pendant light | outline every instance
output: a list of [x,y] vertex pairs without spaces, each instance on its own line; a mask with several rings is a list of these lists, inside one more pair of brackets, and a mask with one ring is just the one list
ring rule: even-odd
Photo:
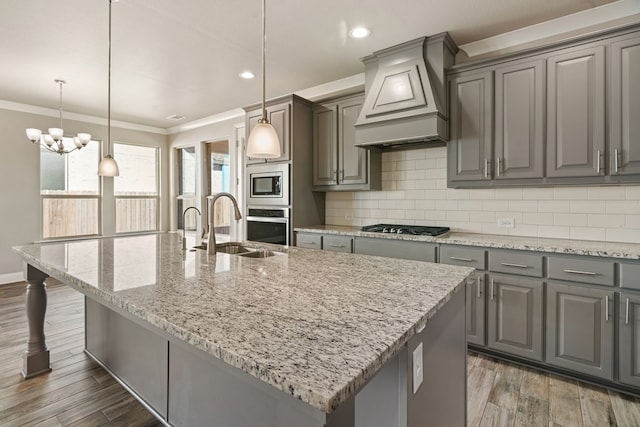
[[266,112],[265,103],[266,82],[265,73],[265,55],[266,33],[266,0],[262,0],[262,5],[262,117],[251,131],[248,139],[247,148],[247,156],[254,158],[277,158],[281,156],[281,150],[278,136],[274,128],[268,121]]
[[107,155],[100,161],[98,169],[98,175],[101,176],[110,177],[119,176],[119,168],[111,153],[111,26],[111,17],[112,1],[118,1],[116,0],[109,0],[109,25],[108,48],[108,106],[107,135]]

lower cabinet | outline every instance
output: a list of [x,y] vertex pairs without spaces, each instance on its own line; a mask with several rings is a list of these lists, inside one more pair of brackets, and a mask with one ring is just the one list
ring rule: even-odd
[[624,384],[633,386],[640,387],[640,292],[622,292],[620,295],[619,318],[618,322],[619,326],[619,354],[618,367],[619,381]]
[[543,360],[543,281],[539,280],[501,275],[489,274],[487,338],[488,347],[496,350],[539,361]]
[[467,342],[483,346],[485,345],[485,273],[477,272],[475,278],[469,279],[466,286],[466,324]]
[[613,380],[614,328],[614,291],[583,285],[575,285],[551,282],[547,283],[547,314],[546,363],[609,380]]
[[353,253],[353,242],[354,238],[352,236],[334,235],[323,235],[323,250],[338,252],[349,253]]
[[361,254],[420,261],[432,262],[436,262],[437,244],[432,243],[390,239],[361,237],[355,237],[354,253]]

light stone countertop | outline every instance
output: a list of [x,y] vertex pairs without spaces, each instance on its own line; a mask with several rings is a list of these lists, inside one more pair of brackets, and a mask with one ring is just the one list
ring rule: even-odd
[[344,235],[380,238],[419,241],[447,244],[487,247],[491,248],[524,250],[555,253],[607,257],[634,260],[640,260],[640,244],[607,242],[513,236],[450,232],[441,236],[417,236],[402,234],[363,232],[359,227],[345,226],[319,225],[307,227],[295,228],[295,231],[303,232]]
[[453,295],[464,288],[465,278],[474,270],[470,268],[402,260],[384,262],[378,257],[266,245],[248,241],[247,245],[274,248],[287,253],[262,259],[254,259],[220,253],[210,258],[204,250],[181,252],[181,237],[176,233],[159,234],[27,245],[13,248],[24,261],[104,304],[127,312],[324,412],[330,412],[360,389]]

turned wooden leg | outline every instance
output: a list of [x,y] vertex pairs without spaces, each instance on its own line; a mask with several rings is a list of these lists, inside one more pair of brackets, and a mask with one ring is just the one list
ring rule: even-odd
[[23,355],[23,366],[22,375],[26,379],[51,371],[50,364],[49,351],[46,346],[44,331],[44,323],[47,301],[45,279],[49,276],[28,264],[25,267],[25,277],[28,284],[26,292],[26,310],[29,333],[29,337],[27,343],[27,349]]

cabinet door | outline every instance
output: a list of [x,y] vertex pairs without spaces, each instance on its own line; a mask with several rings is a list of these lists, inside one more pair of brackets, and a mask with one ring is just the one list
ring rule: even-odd
[[619,381],[636,387],[640,387],[640,293],[625,293],[620,293],[619,340]]
[[539,280],[526,279],[492,274],[489,279],[488,304],[488,347],[518,356],[541,361],[543,354],[543,339],[542,335],[543,313],[542,309],[543,283]]
[[354,146],[356,142],[355,135],[355,123],[359,116],[362,106],[363,98],[358,98],[338,105],[338,125],[339,179],[339,184],[367,184],[367,172],[368,154],[366,149]]
[[485,345],[485,274],[477,272],[474,278],[468,279],[466,286],[466,320],[467,342],[483,346]]
[[333,235],[323,235],[322,242],[323,250],[338,252],[349,253],[353,253],[353,237],[349,236]]
[[493,121],[493,77],[492,72],[485,72],[468,75],[459,75],[450,80],[451,105],[450,118],[450,131],[451,137],[448,143],[448,163],[449,179],[453,181],[468,180],[491,180]]
[[338,163],[337,156],[337,105],[324,105],[314,108],[313,115],[313,186],[337,184]]
[[605,123],[605,46],[596,46],[591,48],[575,50],[547,58],[547,177],[577,177],[604,175]]
[[515,178],[543,178],[543,165],[544,133],[543,121],[544,108],[543,104],[545,91],[544,80],[544,64],[543,60],[538,60],[495,69],[495,179]]
[[573,285],[550,282],[547,286],[547,308],[546,363],[610,380],[613,378],[614,292],[597,288],[581,285]]
[[[290,103],[283,103],[266,107],[267,117],[270,122],[276,131],[280,142],[281,156],[277,158],[266,160],[268,162],[277,162],[290,160],[290,147],[291,143],[290,136]],[[249,113],[247,119],[247,127],[250,133],[262,116],[262,110],[257,110]],[[264,163],[266,159],[256,159],[248,157],[246,163]]]
[[612,175],[640,174],[640,119],[640,78],[640,36],[636,35],[634,37],[612,43],[611,48],[611,81],[609,110],[610,114],[609,139],[611,150],[610,170]]

